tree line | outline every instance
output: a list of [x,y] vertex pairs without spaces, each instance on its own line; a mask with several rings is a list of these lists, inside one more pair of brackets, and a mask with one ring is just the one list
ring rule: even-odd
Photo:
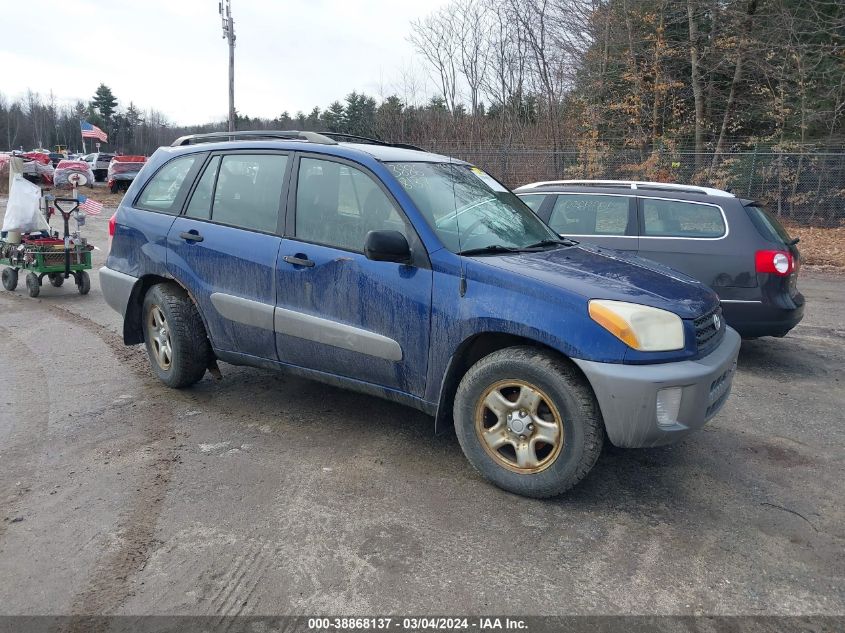
[[[238,113],[237,128],[327,130],[430,146],[448,141],[458,150],[470,148],[581,150],[587,157],[623,147],[646,170],[657,155],[683,148],[694,151],[696,174],[713,172],[726,152],[761,143],[785,148],[791,144],[833,145],[842,142],[845,105],[845,4],[837,0],[455,0],[409,26],[408,38],[426,64],[430,82],[411,72],[403,72],[386,95],[373,96],[355,92],[322,108],[291,114],[285,111],[271,121]],[[147,154],[181,134],[226,129],[223,121],[191,126],[174,126],[161,112],[121,103],[106,85],[100,85],[90,101],[60,106],[53,97],[30,92],[15,101],[0,95],[0,143],[8,149],[80,145],[79,120],[85,118],[109,133],[109,149]]]
[[[172,142],[172,125],[164,114],[154,109],[142,110],[131,101],[124,107],[119,107],[119,102],[108,86],[100,84],[90,101],[86,103],[80,100],[71,105],[59,104],[53,92],[45,96],[29,89],[22,98],[10,99],[0,92],[0,149],[15,150],[45,149],[51,151],[60,145],[72,151],[82,151],[80,120],[86,120],[99,127],[108,134],[109,142],[102,147],[129,153],[151,153],[157,147]],[[93,151],[92,139],[87,139],[87,150]]]

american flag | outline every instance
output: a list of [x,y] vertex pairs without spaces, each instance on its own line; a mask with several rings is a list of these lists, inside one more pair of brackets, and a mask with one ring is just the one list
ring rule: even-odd
[[101,129],[86,121],[82,120],[80,121],[81,129],[81,134],[83,138],[95,138],[103,142],[107,142],[108,138],[107,134],[102,131]]
[[83,202],[79,205],[79,209],[88,215],[100,215],[104,205],[102,203],[85,196],[79,196],[79,199]]

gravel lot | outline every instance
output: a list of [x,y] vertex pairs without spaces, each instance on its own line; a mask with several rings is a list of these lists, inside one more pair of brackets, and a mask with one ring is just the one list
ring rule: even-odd
[[[142,347],[123,347],[119,319],[104,303],[95,274],[90,295],[80,298],[74,287],[44,288],[39,299],[29,299],[23,284],[13,293],[0,291],[0,576],[0,614],[376,614],[843,614],[845,610],[845,469],[843,463],[845,380],[845,276],[803,270],[800,285],[809,302],[805,321],[786,338],[743,342],[733,397],[706,429],[674,447],[646,450],[607,450],[590,476],[566,497],[544,502],[511,496],[485,483],[464,460],[454,436],[433,437],[431,418],[397,405],[267,371],[222,365],[223,382],[206,379],[189,391],[170,391],[152,378]],[[87,236],[105,249],[108,211],[89,221]]]

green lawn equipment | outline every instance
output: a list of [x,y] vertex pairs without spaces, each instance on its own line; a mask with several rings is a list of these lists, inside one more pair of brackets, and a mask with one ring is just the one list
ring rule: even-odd
[[[46,275],[53,287],[61,287],[66,279],[72,276],[81,295],[86,295],[90,289],[90,277],[86,271],[92,269],[92,252],[94,247],[88,244],[86,239],[80,236],[79,231],[70,233],[69,222],[72,216],[80,227],[84,224],[85,216],[79,209],[79,201],[75,198],[44,198],[49,218],[50,200],[63,219],[64,227],[63,239],[58,237],[58,232],[54,232],[52,236],[39,233],[20,236],[19,240],[9,241],[9,236],[0,241],[0,265],[8,266],[2,270],[2,286],[10,292],[17,287],[19,270],[26,271],[26,285],[30,297],[38,297],[42,281]],[[66,209],[62,208],[60,203],[71,206]]]

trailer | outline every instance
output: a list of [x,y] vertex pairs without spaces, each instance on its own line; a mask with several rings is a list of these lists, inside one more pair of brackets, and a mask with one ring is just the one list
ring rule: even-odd
[[79,209],[79,201],[75,198],[55,198],[51,200],[45,199],[45,210],[50,218],[50,201],[63,218],[64,234],[61,239],[56,232],[51,235],[44,235],[43,232],[21,236],[10,241],[8,235],[5,240],[0,240],[0,265],[6,265],[2,272],[2,286],[9,291],[15,290],[18,284],[19,271],[24,271],[26,276],[25,280],[29,296],[35,297],[39,296],[43,278],[47,277],[51,285],[57,288],[62,286],[67,278],[73,277],[80,295],[87,295],[90,289],[90,277],[87,272],[92,268],[92,252],[94,248],[78,231],[70,233],[69,222],[72,216],[80,226],[84,223],[85,216]]

